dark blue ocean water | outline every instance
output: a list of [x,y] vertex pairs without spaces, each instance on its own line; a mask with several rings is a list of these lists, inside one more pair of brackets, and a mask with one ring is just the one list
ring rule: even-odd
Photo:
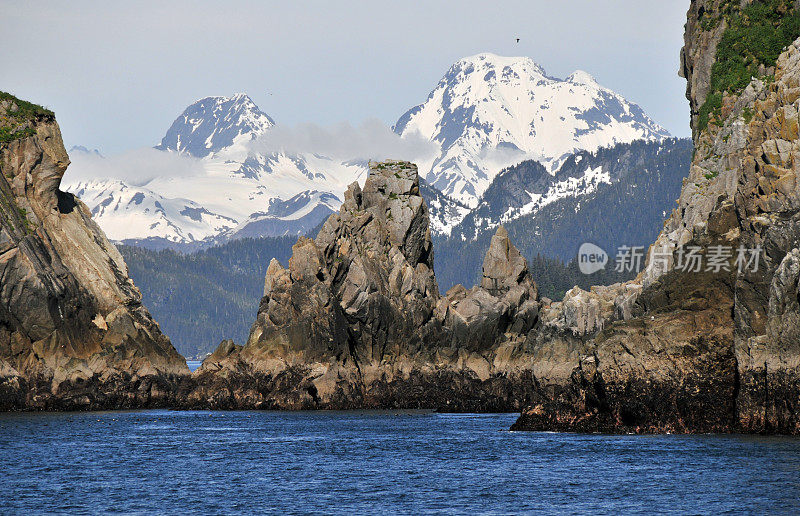
[[124,512],[129,513],[248,513],[253,512],[320,513],[512,513],[538,511],[549,513],[800,513],[800,439],[739,436],[618,436],[507,432],[516,415],[458,415],[426,413],[356,412],[207,412],[147,411],[139,412],[0,414],[0,510],[3,514]]

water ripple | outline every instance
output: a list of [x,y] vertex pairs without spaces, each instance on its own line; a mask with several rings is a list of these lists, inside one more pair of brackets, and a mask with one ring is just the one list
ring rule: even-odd
[[619,436],[508,432],[515,414],[438,414],[421,411],[309,412],[224,412],[134,411],[48,414],[0,414],[0,458],[4,464],[0,482],[0,506],[2,514],[57,513],[179,513],[194,512],[228,514],[259,512],[304,513],[394,513],[501,514],[525,512],[618,514],[683,513],[800,513],[800,438],[743,436]]

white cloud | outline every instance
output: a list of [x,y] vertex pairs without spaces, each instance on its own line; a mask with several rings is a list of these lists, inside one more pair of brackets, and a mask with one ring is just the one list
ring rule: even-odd
[[139,148],[106,158],[93,153],[87,153],[73,150],[70,154],[71,163],[65,174],[64,183],[73,184],[82,181],[113,179],[118,179],[135,186],[143,186],[156,177],[189,177],[204,174],[203,166],[199,159],[177,153],[160,151],[152,148]]
[[312,124],[302,124],[292,127],[277,126],[250,144],[251,152],[262,154],[281,152],[291,155],[307,153],[316,154],[343,161],[358,159],[382,160],[387,159],[400,159],[412,161],[422,161],[431,159],[439,154],[439,145],[416,134],[401,138],[382,122],[373,119],[364,121],[357,128],[347,122],[328,127]]
[[527,153],[515,147],[485,147],[478,155],[485,164],[486,162],[487,167],[494,170],[501,170],[505,168],[519,163],[526,160],[536,160],[545,163],[541,155],[534,153]]
[[[438,155],[439,145],[429,141],[417,134],[401,138],[379,120],[368,120],[355,127],[347,122],[328,127],[311,124],[302,124],[292,127],[276,126],[263,136],[249,144],[249,152],[260,154],[282,152],[290,155],[303,154],[318,154],[338,161],[398,159],[413,161],[429,160]],[[143,186],[158,177],[197,177],[205,174],[202,160],[188,155],[162,151],[151,148],[139,148],[108,157],[75,149],[70,151],[71,163],[64,177],[65,186],[84,181],[116,179],[133,186]]]

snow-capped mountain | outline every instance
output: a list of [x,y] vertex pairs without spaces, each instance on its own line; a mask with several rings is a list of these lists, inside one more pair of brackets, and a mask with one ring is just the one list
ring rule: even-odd
[[[369,165],[368,160],[358,159],[343,161],[312,153],[290,154],[282,152],[258,153],[250,143],[275,127],[273,119],[259,109],[247,95],[238,94],[231,97],[207,97],[192,104],[177,118],[153,153],[179,159],[183,157],[191,164],[190,171],[177,174],[127,169],[127,179],[120,179],[113,169],[121,166],[120,160],[107,159],[98,153],[75,147],[73,165],[65,176],[64,187],[81,198],[90,208],[95,219],[113,240],[156,248],[170,247],[190,250],[239,238],[307,233],[340,207],[345,189],[352,181],[365,181]],[[424,188],[431,207],[432,230],[445,235],[466,215],[468,209],[431,188]],[[88,161],[96,173],[89,179],[73,171],[86,167]],[[98,179],[107,170],[109,179]]]
[[249,237],[258,237],[266,235],[301,234],[306,234],[339,208],[342,203],[341,198],[329,192],[309,191],[304,191],[285,201],[277,198],[271,199],[268,208],[264,211],[254,213],[225,235],[230,239]]
[[238,223],[235,219],[208,210],[192,200],[178,197],[166,197],[156,193],[149,189],[130,185],[120,180],[78,182],[69,185],[69,191],[78,197],[90,207],[93,218],[105,228],[113,229],[112,239],[120,241],[143,239],[156,236],[171,242],[194,242],[215,236],[234,227]]
[[222,150],[242,150],[243,145],[265,133],[276,124],[267,114],[262,112],[248,96],[240,92],[231,97],[207,97],[196,102],[187,108],[173,123],[156,149],[166,150],[189,154],[193,156],[202,158]]
[[[430,208],[432,233],[447,236],[457,227],[460,236],[473,239],[477,232],[538,210],[557,198],[586,195],[600,184],[612,181],[601,169],[564,174],[559,171],[570,156],[636,140],[661,140],[668,133],[645,115],[639,107],[598,84],[585,72],[576,72],[564,80],[551,78],[532,59],[480,54],[456,62],[423,103],[402,116],[393,128],[400,139],[417,133],[436,145],[429,158],[415,159],[425,180],[421,188]],[[150,246],[194,249],[241,237],[305,234],[338,208],[348,184],[366,179],[369,163],[363,158],[328,157],[312,152],[276,152],[262,139],[275,129],[275,122],[244,93],[228,97],[207,97],[192,104],[176,119],[155,149],[145,150],[172,159],[156,171],[147,159],[122,163],[126,156],[109,158],[76,146],[71,152],[75,158],[64,180],[64,188],[85,200],[98,223],[113,240]],[[517,191],[508,191],[487,211],[487,190],[501,170],[531,158],[542,163],[537,178],[517,182]],[[92,163],[94,174],[76,174],[87,161]],[[115,173],[115,168],[125,168],[125,173]]]
[[[274,127],[274,121],[259,109],[247,95],[238,94],[231,97],[207,97],[189,106],[174,122],[156,149],[181,156],[198,164],[196,171],[189,174],[161,174],[143,183],[114,179],[74,179],[68,172],[64,184],[67,190],[79,196],[90,208],[96,221],[113,240],[161,248],[165,246],[194,248],[247,236],[272,236],[288,234],[304,234],[338,208],[347,185],[366,177],[368,162],[343,162],[313,154],[288,155],[284,153],[257,154],[250,150],[249,143]],[[113,169],[116,164],[108,160],[108,167]],[[102,156],[82,156],[96,160]],[[143,170],[142,177],[150,175]]]
[[457,226],[470,212],[470,209],[465,205],[446,196],[436,189],[428,184],[424,179],[420,179],[420,194],[428,205],[431,232],[435,235],[449,236],[453,228]]
[[[648,246],[661,229],[662,223],[673,209],[690,166],[693,148],[691,139],[670,138],[660,141],[638,141],[601,149],[593,153],[581,152],[568,159],[553,177],[537,162],[526,161],[501,172],[484,195],[478,208],[470,213],[448,238],[438,237],[434,239],[436,273],[440,291],[445,291],[457,283],[471,285],[480,280],[481,265],[497,224],[501,220],[515,244],[527,259],[541,290],[547,293],[560,268],[550,269],[536,257],[557,258],[565,263],[574,260],[581,244],[590,242],[603,248],[610,256],[612,264],[620,246]],[[578,195],[563,195],[566,191],[555,186],[568,178],[579,184]],[[529,213],[520,215],[518,209],[540,195],[543,202]],[[589,180],[599,176],[611,182]],[[511,221],[504,217],[512,212]]]
[[395,132],[404,136],[416,132],[441,146],[441,153],[429,162],[417,164],[427,181],[445,194],[471,207],[476,206],[480,196],[503,168],[526,159],[535,159],[543,163],[552,174],[568,156],[582,150],[594,151],[599,148],[641,139],[652,140],[669,136],[668,132],[650,119],[640,107],[599,84],[587,72],[577,71],[564,80],[549,77],[539,65],[528,57],[505,57],[484,53],[460,60],[451,67],[424,103],[406,112],[394,126]]

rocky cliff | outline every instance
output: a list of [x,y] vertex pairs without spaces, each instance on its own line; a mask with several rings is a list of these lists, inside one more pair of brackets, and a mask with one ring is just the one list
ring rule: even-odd
[[[800,433],[800,342],[798,334],[798,260],[800,191],[795,177],[799,166],[798,111],[800,95],[800,39],[800,21],[793,3],[779,0],[753,2],[693,1],[689,10],[681,72],[687,79],[696,152],[676,209],[651,249],[646,269],[634,282],[623,286],[631,295],[612,292],[572,293],[551,317],[559,328],[568,327],[569,314],[578,314],[578,332],[588,336],[585,350],[567,378],[553,379],[551,391],[525,411],[514,428],[689,432],[726,431]],[[790,45],[770,62],[768,48],[774,48],[783,36]],[[693,251],[704,259],[700,269],[688,264]]]
[[528,273],[526,261],[509,241],[506,231],[500,227],[486,256],[482,284],[469,290],[459,285],[441,297],[435,280],[428,211],[420,194],[417,167],[409,162],[373,163],[363,190],[356,182],[348,188],[341,210],[327,220],[316,239],[300,238],[286,269],[273,259],[266,276],[263,298],[246,346],[239,348],[225,341],[195,374],[199,385],[192,398],[193,404],[225,407],[302,408],[422,407],[450,410],[503,410],[521,408],[532,393],[528,351],[524,347],[525,336],[538,320],[539,303],[537,289]]
[[69,160],[53,113],[4,93],[0,97],[0,256],[0,410],[27,409],[74,409],[161,406],[175,403],[180,383],[188,379],[188,367],[141,304],[141,294],[128,277],[124,260],[91,218],[89,211],[77,198],[58,189]]

